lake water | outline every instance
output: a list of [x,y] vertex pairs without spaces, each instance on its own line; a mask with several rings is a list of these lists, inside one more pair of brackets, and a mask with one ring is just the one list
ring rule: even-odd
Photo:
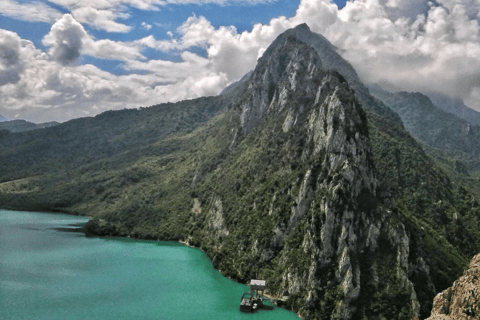
[[91,319],[237,319],[298,319],[295,313],[279,308],[272,311],[260,310],[253,314],[240,314],[239,307],[241,294],[249,289],[222,276],[202,251],[173,242],[138,241],[127,239],[86,238],[83,234],[57,230],[86,222],[87,218],[55,214],[20,212],[0,210],[0,320],[19,319],[46,319],[50,320]]

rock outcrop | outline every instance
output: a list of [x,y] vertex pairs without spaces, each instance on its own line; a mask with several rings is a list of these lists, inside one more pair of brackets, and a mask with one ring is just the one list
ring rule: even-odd
[[[377,197],[378,184],[372,159],[366,113],[344,77],[335,71],[325,69],[317,50],[300,40],[296,32],[306,33],[303,25],[278,37],[266,51],[249,77],[239,85],[236,101],[228,112],[231,151],[236,159],[248,158],[247,154],[253,150],[265,150],[277,139],[275,151],[268,155],[263,152],[264,170],[273,172],[265,180],[277,175],[283,176],[282,182],[276,181],[272,198],[267,194],[255,194],[250,180],[241,181],[243,189],[252,189],[249,196],[254,204],[253,210],[240,214],[234,203],[248,203],[239,192],[236,199],[227,200],[228,196],[222,188],[216,191],[216,199],[233,210],[224,210],[221,230],[242,230],[242,226],[227,217],[232,216],[265,226],[263,233],[257,233],[250,239],[224,240],[233,236],[233,232],[220,234],[211,228],[210,237],[215,239],[206,252],[213,257],[220,270],[232,277],[243,279],[246,271],[238,261],[247,259],[257,274],[266,272],[274,263],[279,273],[276,280],[270,278],[272,294],[279,297],[290,297],[286,303],[303,315],[310,318],[348,319],[382,315],[388,318],[403,312],[405,317],[418,315],[419,306],[413,284],[408,278],[409,238],[397,215]],[[373,309],[371,296],[376,292],[402,302],[389,309],[384,306]],[[218,215],[206,215],[203,225],[219,226]],[[288,167],[277,166],[276,161],[287,161]],[[209,212],[218,212],[218,204],[212,204]],[[232,172],[238,168],[226,166],[221,170]],[[259,206],[270,209],[263,212],[254,209]],[[220,186],[224,179],[217,180]]]
[[453,286],[440,293],[434,298],[433,307],[431,315],[427,320],[463,320],[480,319],[480,254],[477,254],[471,261],[468,268],[460,278],[454,282]]

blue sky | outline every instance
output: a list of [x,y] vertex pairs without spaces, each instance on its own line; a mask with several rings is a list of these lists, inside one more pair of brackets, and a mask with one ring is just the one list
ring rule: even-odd
[[[176,29],[180,26],[192,15],[203,16],[209,20],[213,26],[217,28],[227,25],[234,25],[238,32],[249,30],[257,23],[266,24],[272,19],[279,16],[293,17],[301,0],[285,0],[283,1],[273,1],[268,3],[250,4],[235,3],[230,5],[220,5],[213,3],[209,3],[201,5],[191,4],[176,4],[159,7],[159,10],[143,10],[130,5],[125,11],[131,16],[125,19],[119,19],[119,22],[132,27],[131,32],[109,32],[85,24],[84,27],[88,33],[97,39],[108,39],[116,41],[131,41],[151,35],[158,39],[169,39],[168,32],[176,33]],[[19,34],[23,39],[27,39],[33,42],[37,48],[47,49],[42,43],[42,38],[50,31],[51,23],[45,22],[27,22],[1,14],[0,19],[0,28],[13,31]],[[126,73],[120,66],[122,61],[107,59],[96,59],[90,56],[84,56],[81,63],[86,64],[92,63],[103,70],[119,75]],[[180,62],[181,58],[176,52],[166,53],[147,49],[143,53],[147,59],[162,59]],[[64,14],[72,12],[68,8],[45,0],[40,0],[45,4]],[[345,5],[346,0],[333,1],[341,8]],[[197,49],[195,52],[205,56],[206,52]],[[33,3],[36,1],[16,1],[20,3]]]
[[314,31],[326,36],[352,64],[365,82],[378,83],[391,90],[435,91],[462,98],[473,108],[480,109],[480,77],[479,2],[470,0],[308,0],[71,0],[1,0],[0,5],[0,114],[12,119],[21,118],[37,122],[56,120],[61,121],[83,116],[91,116],[110,109],[130,108],[217,94],[225,87],[253,68],[257,60],[275,37],[289,28],[304,22]]

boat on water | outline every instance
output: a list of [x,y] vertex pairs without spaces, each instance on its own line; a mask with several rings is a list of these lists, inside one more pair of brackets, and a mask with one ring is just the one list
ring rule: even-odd
[[251,291],[243,293],[240,306],[240,311],[244,312],[248,312],[252,313],[260,309],[273,310],[274,307],[268,299],[264,297],[263,293],[266,287],[266,280],[251,280],[249,287]]

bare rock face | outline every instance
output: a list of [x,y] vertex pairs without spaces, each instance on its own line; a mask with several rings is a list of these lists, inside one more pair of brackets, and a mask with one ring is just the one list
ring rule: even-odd
[[[241,113],[240,117],[243,133],[249,133],[259,122],[269,110],[274,109],[281,111],[293,93],[298,92],[307,93],[306,99],[314,96],[319,74],[323,73],[321,62],[317,54],[314,49],[307,46],[294,37],[288,37],[285,39],[280,39],[282,43],[274,43],[271,47],[271,52],[267,51],[265,55],[259,60],[258,64],[250,78],[246,92],[242,95],[242,102],[240,103]],[[285,122],[285,130],[288,131],[293,119],[291,114]],[[298,87],[300,82],[308,87]]]
[[470,262],[469,267],[459,279],[454,282],[453,286],[440,293],[434,298],[433,307],[431,315],[427,320],[461,320],[480,319],[480,254],[478,254]]
[[[268,239],[255,239],[238,246],[244,256],[234,257],[229,253],[218,252],[218,256],[229,256],[219,264],[221,268],[232,270],[238,275],[244,272],[237,261],[251,257],[252,264],[261,263],[256,268],[262,274],[261,265],[275,264],[281,272],[280,280],[271,288],[275,296],[290,297],[287,302],[302,315],[308,318],[350,319],[375,316],[387,318],[399,313],[410,319],[418,314],[419,306],[413,285],[408,278],[409,239],[404,226],[390,209],[377,198],[378,181],[375,176],[368,131],[366,113],[344,77],[337,72],[324,69],[317,51],[289,32],[275,40],[267,50],[248,80],[242,84],[242,92],[230,112],[231,122],[239,125],[230,131],[235,133],[230,149],[234,150],[237,145],[246,150],[253,147],[245,142],[252,135],[268,141],[281,135],[285,152],[279,159],[290,159],[304,169],[295,181],[286,181],[272,188],[290,190],[273,197],[263,219],[276,222],[263,232],[272,236]],[[207,219],[213,235],[220,232],[224,237],[236,227],[228,225],[226,217],[233,214],[221,209],[222,197],[219,193]],[[398,310],[389,306],[386,300],[381,307],[371,306],[377,301],[370,296],[381,291],[381,297],[387,296],[393,301],[400,301]],[[253,202],[260,204],[266,200],[260,193]],[[245,220],[254,213],[249,212],[241,217]],[[235,206],[224,202],[223,208]],[[285,210],[285,202],[290,203],[290,209]],[[291,171],[291,166],[282,170]]]

